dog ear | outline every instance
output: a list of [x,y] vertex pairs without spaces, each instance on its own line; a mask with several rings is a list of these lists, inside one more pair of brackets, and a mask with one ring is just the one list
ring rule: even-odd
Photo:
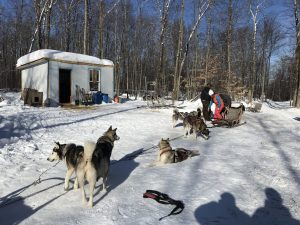
[[169,137],[168,139],[167,137],[167,141],[170,141]]
[[111,131],[112,129],[112,125],[111,125],[108,130]]
[[114,129],[112,130],[115,131],[118,129],[116,128]]
[[55,141],[54,142],[55,144],[59,146],[60,146],[60,143]]

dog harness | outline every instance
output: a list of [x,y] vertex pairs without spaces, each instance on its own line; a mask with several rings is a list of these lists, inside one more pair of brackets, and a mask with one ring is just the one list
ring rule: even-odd
[[161,151],[160,156],[165,153],[173,150],[172,149],[171,147],[166,147],[159,150]]
[[160,218],[159,217],[159,221],[169,216],[174,215],[180,214],[183,210],[184,208],[184,204],[183,202],[179,200],[175,200],[171,198],[166,194],[153,190],[145,190],[147,191],[143,194],[143,198],[151,198],[158,202],[159,203],[164,204],[168,204],[175,205],[175,208],[167,215]]

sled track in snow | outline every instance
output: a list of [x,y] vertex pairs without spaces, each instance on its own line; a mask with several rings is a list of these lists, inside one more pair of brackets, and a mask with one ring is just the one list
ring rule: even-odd
[[131,111],[139,109],[145,108],[147,107],[142,106],[141,107],[137,107],[133,108],[125,109],[117,111],[105,113],[106,114],[99,114],[92,116],[90,116],[78,119],[72,120],[71,120],[64,122],[56,124],[47,125],[42,128],[54,128],[54,127],[70,125],[70,124],[84,122],[90,120],[107,116],[120,113],[125,112]]
[[[47,133],[47,129],[52,129],[63,126],[66,126],[87,121],[120,113],[142,109],[146,109],[147,108],[151,109],[153,108],[146,105],[141,105],[143,106],[138,106],[130,108],[116,110],[110,107],[101,109],[101,111],[97,110],[87,114],[78,115],[78,113],[70,112],[67,117],[63,116],[58,112],[54,114],[54,117],[52,112],[48,113],[48,111],[40,110],[42,111],[35,111],[29,120],[27,116],[28,112],[26,111],[21,113],[13,116],[14,117],[9,119],[13,121],[18,121],[18,126],[16,130],[19,131],[23,129],[27,136],[25,140],[31,140],[35,137],[38,138],[42,138]],[[160,108],[169,107],[172,105],[165,105],[160,107],[156,106],[155,108]],[[12,144],[18,141],[11,140],[5,144]],[[18,138],[25,135],[17,135]],[[1,149],[4,146],[0,146]]]
[[[61,122],[63,123],[53,124],[49,124],[48,122],[48,125],[40,127],[37,129],[44,128],[52,128],[60,126],[71,125],[69,124],[84,122],[86,121],[95,119],[103,117],[120,113],[137,110],[141,109],[150,108],[151,110],[151,107],[144,105],[143,106],[139,106],[132,108],[123,109],[111,112],[109,112],[102,114],[98,114],[91,116],[86,117],[78,119],[73,119],[75,120],[70,119],[69,121]],[[172,105],[164,105],[166,106],[154,107],[156,108],[160,108],[169,107]],[[112,109],[110,108],[109,108],[108,111]],[[65,121],[65,118],[64,119]]]

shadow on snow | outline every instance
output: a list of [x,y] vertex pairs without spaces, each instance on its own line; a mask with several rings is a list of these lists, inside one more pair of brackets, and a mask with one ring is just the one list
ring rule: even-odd
[[31,197],[38,194],[60,185],[64,184],[63,180],[65,179],[57,177],[53,177],[55,178],[50,178],[42,180],[42,182],[44,182],[50,180],[62,180],[63,181],[56,184],[55,184],[43,189],[28,195],[25,197],[20,196],[20,194],[35,184],[28,185],[16,190],[5,196],[0,198],[0,211],[1,225],[9,225],[14,224],[14,225],[18,224],[38,211],[51,203],[57,199],[61,197],[67,193],[68,192],[66,192],[55,197],[41,205],[35,208],[33,208],[25,204],[24,201],[26,198]]
[[264,206],[257,209],[252,216],[250,216],[238,208],[235,202],[234,196],[230,193],[226,192],[220,195],[220,201],[213,201],[203,205],[199,206],[194,213],[194,215],[198,223],[202,225],[285,225],[300,225],[300,221],[293,218],[288,208],[282,204],[282,199],[280,195],[275,189],[269,187],[265,189],[265,193],[266,197]]
[[[135,158],[142,153],[143,153],[143,149],[139,149],[131,153],[127,154],[119,160],[118,161],[114,160],[111,161],[111,164],[109,169],[108,180],[108,185],[107,192],[94,202],[94,206],[95,205],[100,201],[111,191],[116,188],[124,182],[137,167],[140,164],[132,160]],[[97,195],[102,190],[98,188],[94,195]],[[101,187],[102,189],[102,184],[101,183]]]

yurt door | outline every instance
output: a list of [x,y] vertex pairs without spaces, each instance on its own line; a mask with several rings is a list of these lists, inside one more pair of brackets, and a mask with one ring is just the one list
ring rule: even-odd
[[70,103],[71,93],[71,70],[61,69],[59,69],[59,102],[62,103]]

